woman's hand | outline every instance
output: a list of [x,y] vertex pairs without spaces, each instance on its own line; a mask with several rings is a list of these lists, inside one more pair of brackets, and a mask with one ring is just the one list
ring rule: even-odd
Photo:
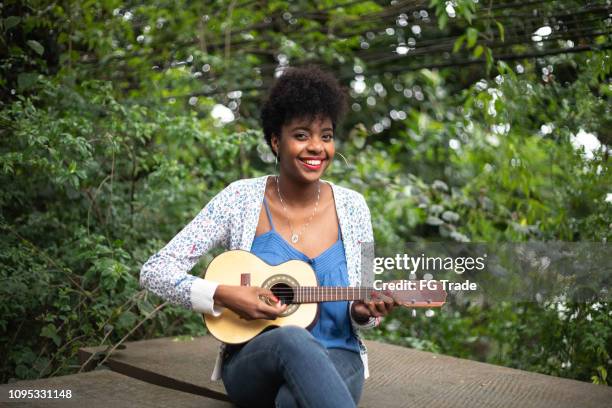
[[[241,286],[219,285],[217,288],[213,297],[216,305],[229,308],[241,317],[247,320],[262,319],[268,319],[272,320],[287,309],[287,305],[282,305],[280,301],[270,290],[257,287]],[[270,299],[272,304],[265,302],[262,297]]]
[[359,323],[364,323],[368,321],[370,317],[382,317],[388,315],[395,306],[396,304],[389,291],[382,292],[387,296],[382,297],[376,292],[372,292],[370,301],[366,302],[362,301],[355,301],[352,305],[351,312],[353,319]]

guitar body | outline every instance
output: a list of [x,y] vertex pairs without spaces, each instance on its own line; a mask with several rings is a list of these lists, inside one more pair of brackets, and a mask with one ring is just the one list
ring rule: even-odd
[[214,258],[208,267],[204,278],[224,285],[245,286],[256,286],[272,290],[278,298],[283,298],[283,303],[289,304],[287,311],[274,320],[248,320],[242,319],[235,313],[226,307],[219,317],[204,315],[206,325],[210,333],[218,340],[230,344],[240,344],[248,341],[269,327],[276,327],[292,325],[308,328],[316,322],[318,311],[318,303],[308,303],[296,304],[282,297],[291,292],[285,289],[298,286],[317,286],[316,274],[309,264],[297,260],[289,261],[277,266],[271,266],[249,252],[240,250],[232,250],[224,253]]

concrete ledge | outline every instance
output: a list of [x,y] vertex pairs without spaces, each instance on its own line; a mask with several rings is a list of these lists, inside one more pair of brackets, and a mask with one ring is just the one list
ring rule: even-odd
[[[599,408],[610,405],[612,398],[612,387],[602,386],[461,359],[375,342],[366,342],[369,349],[371,378],[367,380],[360,406],[374,408],[427,406],[436,407],[538,407],[563,408],[588,407]],[[170,384],[172,388],[212,397],[225,394],[222,383],[209,381],[217,352],[218,343],[212,338],[206,336],[189,340],[165,338],[126,343],[126,348],[116,352],[107,362],[110,368],[149,381],[151,377],[165,385]],[[100,352],[105,348],[82,348],[80,357],[83,363],[92,353]]]

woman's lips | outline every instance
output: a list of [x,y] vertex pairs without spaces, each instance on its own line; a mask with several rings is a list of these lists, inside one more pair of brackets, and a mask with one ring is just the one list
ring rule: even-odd
[[321,169],[324,159],[302,159],[300,158],[299,160],[302,164],[305,167],[310,170],[317,170]]

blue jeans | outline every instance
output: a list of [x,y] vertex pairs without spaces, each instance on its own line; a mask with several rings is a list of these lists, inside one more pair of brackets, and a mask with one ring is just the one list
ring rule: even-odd
[[363,365],[359,353],[341,349],[326,349],[305,329],[293,325],[270,330],[257,336],[238,351],[230,352],[224,361],[222,377],[227,392],[231,400],[236,404],[243,407],[272,407],[283,408],[296,407],[307,408],[311,407],[322,408],[354,408],[360,397],[364,380]]

